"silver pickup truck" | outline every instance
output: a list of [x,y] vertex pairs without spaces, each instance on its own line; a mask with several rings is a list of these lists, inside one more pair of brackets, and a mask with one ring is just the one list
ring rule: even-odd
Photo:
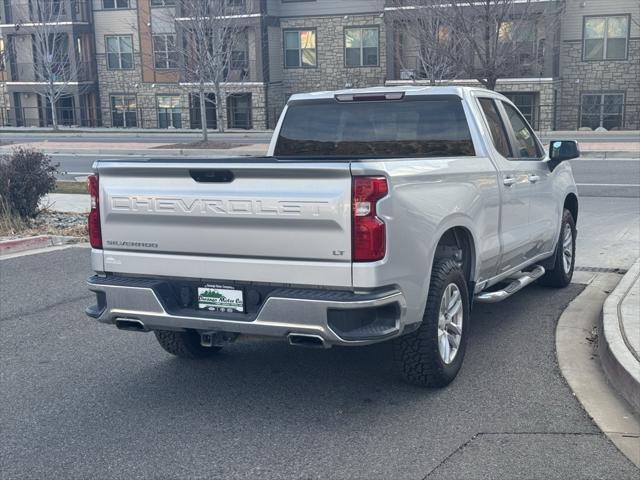
[[86,310],[89,316],[124,330],[153,331],[161,346],[171,354],[191,358],[208,357],[242,334],[287,339],[291,345],[317,347],[364,345],[392,340],[395,364],[408,382],[437,388],[452,382],[461,367],[469,332],[470,312],[473,302],[500,302],[535,280],[552,287],[565,287],[571,280],[574,266],[578,195],[568,160],[579,155],[576,141],[553,141],[546,152],[527,122],[507,98],[484,89],[448,87],[406,87],[322,92],[292,96],[280,118],[266,157],[210,159],[151,159],[143,161],[97,161],[87,183],[93,201],[89,221],[92,266],[96,273],[87,281],[97,303]]

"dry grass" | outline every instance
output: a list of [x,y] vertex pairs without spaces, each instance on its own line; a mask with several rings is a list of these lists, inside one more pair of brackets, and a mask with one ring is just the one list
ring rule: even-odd
[[86,214],[61,213],[44,211],[40,212],[34,219],[23,219],[16,215],[11,213],[5,202],[0,199],[0,239],[5,239],[43,235],[70,236],[86,239],[88,235],[86,223]]
[[6,207],[4,201],[0,200],[0,236],[5,237],[3,236],[9,237],[21,235],[21,232],[28,228],[28,223],[16,215],[11,214]]
[[87,194],[86,184],[84,182],[68,181],[62,181],[58,180],[56,183],[55,190],[51,193],[68,194]]
[[171,144],[153,147],[155,149],[224,149],[230,149],[240,147],[244,147],[249,144],[240,144],[217,141],[209,141],[205,142],[200,140],[195,142]]

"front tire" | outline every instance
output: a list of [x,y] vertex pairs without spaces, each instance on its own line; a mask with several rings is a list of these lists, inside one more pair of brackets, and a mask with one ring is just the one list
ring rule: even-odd
[[188,330],[184,332],[179,332],[160,330],[155,330],[154,333],[158,342],[163,349],[169,353],[178,357],[188,359],[199,359],[208,358],[216,354],[222,348],[217,346],[207,347],[203,347],[200,343],[200,336],[196,330]]
[[569,210],[564,209],[562,219],[562,224],[554,258],[554,265],[552,270],[549,270],[540,278],[539,283],[546,286],[558,288],[563,288],[567,286],[571,283],[575,265],[576,237],[576,230],[575,221],[572,214]]
[[469,327],[469,295],[464,274],[458,263],[452,259],[437,259],[434,263],[427,302],[421,325],[416,331],[398,338],[394,343],[394,359],[401,376],[409,383],[423,387],[439,388],[447,385],[453,381],[461,368],[466,348],[466,340]]

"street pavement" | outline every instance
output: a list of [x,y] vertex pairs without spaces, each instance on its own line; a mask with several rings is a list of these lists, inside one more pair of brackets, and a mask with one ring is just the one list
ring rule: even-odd
[[[194,362],[176,359],[162,351],[151,334],[122,332],[84,317],[83,309],[94,300],[83,282],[90,273],[87,248],[72,248],[61,251],[0,260],[0,452],[2,479],[19,478],[360,478],[364,479],[483,478],[567,479],[572,478],[637,479],[640,472],[609,442],[581,408],[558,371],[554,349],[555,324],[563,309],[584,287],[575,283],[563,291],[531,286],[501,304],[475,306],[464,367],[455,382],[444,390],[423,390],[402,384],[391,370],[389,345],[347,349],[314,350],[296,349],[278,341],[245,340],[225,348],[216,359]],[[599,253],[609,251],[616,266],[626,268],[627,257],[617,251],[632,249],[640,207],[635,199],[589,198],[582,201],[579,222],[578,264],[584,267],[605,265]],[[599,224],[603,234],[592,241]]]
[[[184,130],[180,131],[170,130],[116,130],[104,128],[91,131],[74,131],[70,129],[62,129],[57,133],[40,129],[0,129],[0,141],[16,143],[27,143],[48,141],[61,142],[75,142],[84,143],[88,142],[115,143],[181,143],[196,141],[202,137],[199,130]],[[583,142],[626,143],[640,142],[640,136],[637,131],[597,132],[575,131],[560,131],[558,132],[541,132],[540,137],[545,144],[552,140],[573,139]],[[252,143],[268,143],[271,137],[271,131],[255,131],[239,132],[235,131],[221,134],[215,132],[210,135],[211,139],[232,143],[245,143],[250,139]]]

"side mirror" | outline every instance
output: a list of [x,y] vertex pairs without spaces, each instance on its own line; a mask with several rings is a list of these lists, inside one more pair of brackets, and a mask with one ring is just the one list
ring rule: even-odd
[[549,149],[549,159],[555,164],[568,160],[578,158],[580,155],[579,147],[577,141],[571,140],[559,140],[557,141],[551,141]]

